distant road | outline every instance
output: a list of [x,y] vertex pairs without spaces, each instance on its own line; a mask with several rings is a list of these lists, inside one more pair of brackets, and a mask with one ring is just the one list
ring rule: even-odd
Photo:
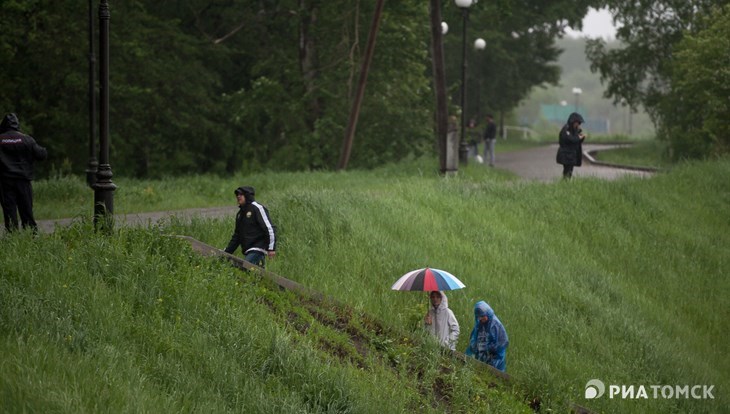
[[[555,161],[558,144],[543,146],[501,154],[497,154],[495,166],[512,172],[525,179],[547,182],[558,180],[562,178],[562,166]],[[653,173],[645,171],[594,165],[584,160],[581,167],[576,167],[573,174],[573,178],[594,177],[611,180],[629,175],[643,177],[650,177]],[[584,152],[609,149],[620,147],[620,145],[596,144],[583,145]]]
[[[497,154],[496,167],[510,171],[525,179],[546,182],[556,181],[562,179],[562,166],[554,162],[558,144],[504,153]],[[201,208],[173,211],[142,213],[115,216],[116,224],[121,225],[144,226],[153,225],[165,218],[173,216],[183,219],[188,219],[193,217],[206,218],[230,218],[232,224],[238,208],[234,205],[224,207]],[[574,169],[574,178],[589,177],[596,177],[606,179],[614,179],[629,175],[644,177],[649,177],[652,173],[648,172],[594,165],[584,161],[583,166]],[[38,220],[39,230],[44,233],[51,233],[56,226],[68,226],[74,219],[62,219],[58,220]],[[618,147],[618,145],[608,145],[593,144],[584,146],[584,152]]]

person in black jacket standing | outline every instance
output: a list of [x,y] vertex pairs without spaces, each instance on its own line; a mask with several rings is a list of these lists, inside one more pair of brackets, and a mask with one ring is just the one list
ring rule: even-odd
[[580,127],[584,121],[582,116],[575,112],[570,114],[567,122],[562,128],[559,134],[559,147],[556,158],[556,162],[563,165],[563,179],[571,179],[574,166],[582,166],[582,143],[586,139]]
[[11,232],[18,229],[18,212],[24,229],[29,227],[37,233],[37,226],[33,214],[33,201],[32,186],[34,161],[46,159],[48,150],[37,144],[34,138],[21,132],[17,115],[11,112],[5,116],[0,124],[0,186],[2,190],[0,192],[6,231]]
[[243,186],[234,190],[239,206],[239,211],[236,216],[235,229],[228,245],[225,249],[226,253],[233,254],[240,245],[247,261],[264,268],[266,256],[273,258],[276,253],[276,230],[270,218],[266,207],[255,201],[255,191],[253,187]]
[[486,114],[486,120],[487,124],[483,135],[484,143],[484,162],[488,162],[490,166],[494,167],[495,161],[495,145],[497,132],[496,125],[493,118],[492,114]]

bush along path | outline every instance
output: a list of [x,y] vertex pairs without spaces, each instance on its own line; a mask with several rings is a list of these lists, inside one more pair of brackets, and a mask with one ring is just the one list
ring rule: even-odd
[[[353,365],[362,371],[374,373],[383,368],[397,375],[405,388],[411,387],[424,399],[429,400],[432,408],[449,412],[458,412],[464,408],[461,404],[466,397],[469,412],[540,412],[542,398],[519,390],[510,375],[463,354],[442,348],[423,337],[418,337],[391,329],[373,318],[307,287],[247,262],[188,236],[175,236],[188,241],[194,251],[205,256],[224,258],[237,268],[246,272],[244,278],[256,292],[260,302],[266,305],[277,323],[285,325],[297,341],[311,341],[323,353],[342,363]],[[579,414],[592,413],[589,409],[573,404],[569,411]],[[471,376],[463,376],[464,372],[471,372]]]

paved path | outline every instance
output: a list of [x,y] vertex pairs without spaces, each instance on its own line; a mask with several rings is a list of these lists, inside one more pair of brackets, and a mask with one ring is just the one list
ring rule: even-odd
[[[562,176],[562,166],[555,163],[557,144],[500,154],[497,154],[496,167],[510,171],[525,179],[549,182],[560,180]],[[115,216],[116,223],[123,225],[136,225],[147,226],[152,225],[165,218],[173,215],[183,219],[195,217],[204,218],[214,218],[227,217],[233,220],[236,212],[236,205],[223,207],[199,208],[183,210],[132,214]],[[650,172],[596,165],[584,161],[583,166],[574,169],[574,178],[587,177],[596,177],[606,179],[614,179],[628,175],[644,177],[651,176]],[[39,231],[50,234],[57,226],[68,226],[74,219],[61,219],[59,220],[38,220]],[[593,144],[584,146],[584,153],[596,150],[614,148],[619,145],[603,145]]]
[[[547,182],[558,180],[562,178],[562,166],[555,162],[558,145],[554,144],[501,154],[497,154],[496,161],[496,168],[501,168],[510,171],[523,178]],[[584,158],[583,166],[574,168],[573,178],[596,177],[606,179],[616,179],[628,175],[647,177],[652,176],[652,172],[598,165],[589,162]],[[620,145],[589,144],[583,146],[584,153],[620,147]]]
[[[174,216],[183,219],[189,219],[194,217],[201,218],[212,218],[229,217],[232,224],[238,208],[234,205],[224,207],[197,208],[182,210],[128,214],[123,216],[119,214],[115,215],[115,225],[136,226],[148,226],[153,225],[166,218]],[[37,221],[39,231],[45,233],[49,233],[53,232],[56,226],[67,226],[72,223],[75,219],[61,219],[59,220],[41,220]]]

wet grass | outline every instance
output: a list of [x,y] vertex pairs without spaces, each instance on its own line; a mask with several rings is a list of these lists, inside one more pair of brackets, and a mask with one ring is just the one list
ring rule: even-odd
[[[183,241],[162,235],[160,231],[119,229],[111,238],[95,233],[90,227],[79,224],[47,236],[14,235],[3,240],[3,277],[0,281],[0,372],[0,397],[3,412],[110,412],[229,412],[252,413],[306,412],[360,413],[461,412],[530,412],[524,397],[494,382],[494,378],[450,357],[421,335],[402,332],[348,306],[293,294],[254,274],[235,270],[224,261],[199,257]],[[37,251],[52,252],[37,260]]]
[[631,147],[613,149],[599,152],[596,158],[600,161],[615,164],[637,167],[648,167],[662,169],[671,168],[674,164],[668,156],[666,143],[654,140],[648,140],[634,143]]
[[[390,285],[406,271],[428,265],[449,270],[465,282],[468,288],[449,293],[449,303],[463,327],[458,349],[464,350],[473,321],[472,306],[476,300],[486,299],[506,326],[511,342],[506,362],[515,386],[505,393],[515,393],[520,404],[539,398],[542,409],[564,412],[572,401],[605,412],[719,412],[729,401],[721,391],[730,387],[730,363],[725,350],[730,291],[726,270],[729,266],[730,224],[725,213],[730,203],[730,160],[684,164],[651,179],[627,178],[615,181],[584,179],[549,184],[520,182],[490,169],[469,166],[456,177],[440,178],[429,164],[417,160],[372,172],[265,174],[209,181],[213,205],[234,204],[229,189],[244,183],[254,184],[280,230],[279,257],[269,262],[269,269],[345,303],[350,312],[323,306],[314,311],[309,303],[284,297],[276,307],[260,301],[260,287],[239,290],[237,298],[262,322],[245,324],[263,339],[250,346],[254,355],[271,354],[280,347],[296,349],[311,334],[316,340],[298,352],[294,368],[333,364],[305,356],[322,353],[356,370],[317,384],[328,389],[363,370],[371,380],[385,374],[367,370],[381,365],[386,373],[395,369],[392,360],[409,360],[402,350],[425,348],[400,342],[399,336],[370,334],[378,329],[362,321],[347,327],[342,322],[363,315],[390,331],[416,335],[427,302],[424,294],[389,291]],[[715,400],[671,399],[642,400],[582,399],[586,382],[594,377],[610,384],[659,385],[714,384]],[[457,408],[457,401],[476,401],[470,390],[486,388],[461,370],[441,372],[462,382],[447,382],[433,371],[418,376],[418,369],[406,368],[399,378],[411,384],[430,379],[394,406],[405,410],[434,403],[420,400],[425,395],[448,395],[448,405]],[[127,298],[149,295],[146,303],[159,299],[150,283],[170,265],[164,257],[203,268],[210,265],[194,261],[176,245],[162,250],[146,247],[152,261],[133,267],[145,282],[125,292]],[[212,245],[224,247],[231,232],[231,220],[194,220],[190,223],[170,220],[158,232],[187,234]],[[23,261],[6,252],[1,266],[14,262],[19,274],[39,274],[37,252],[55,259],[53,268],[63,268],[69,248],[62,245],[28,246]],[[252,385],[262,401],[301,401],[301,390],[280,378],[269,389],[281,390],[282,398],[265,395],[261,385]],[[188,199],[190,183],[184,179],[159,184],[173,198]],[[194,316],[220,302],[208,296],[204,302],[178,307],[182,319],[191,308]],[[90,254],[77,262],[98,273],[105,263]],[[5,298],[24,297],[24,285],[5,285]],[[43,325],[24,336],[46,339],[46,332],[58,332]],[[193,358],[170,361],[186,373]],[[191,324],[178,334],[187,340],[196,336]],[[66,335],[55,333],[47,340],[57,346]],[[54,295],[30,303],[51,304],[59,301]],[[89,236],[82,232],[72,246],[77,249]],[[350,390],[346,401],[359,401],[362,395]],[[120,192],[120,204],[132,206],[133,202]],[[52,308],[44,313],[57,321],[59,312]],[[125,269],[124,260],[111,263],[112,269]],[[24,309],[24,303],[15,301],[8,309]],[[16,345],[15,335],[8,335],[9,349]],[[13,313],[1,320],[7,325],[17,315]],[[22,326],[36,326],[21,317]],[[441,366],[430,358],[427,367]],[[86,278],[79,286],[94,286]],[[392,398],[369,390],[377,398]],[[126,241],[128,248],[142,243]]]

